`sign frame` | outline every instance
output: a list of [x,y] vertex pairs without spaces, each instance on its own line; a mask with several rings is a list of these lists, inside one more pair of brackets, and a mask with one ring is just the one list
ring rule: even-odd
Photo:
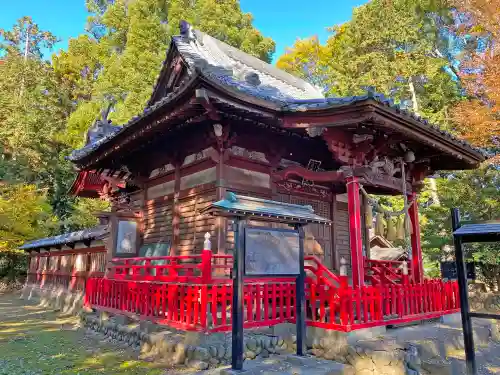
[[[301,244],[300,233],[297,229],[293,229],[275,228],[270,227],[250,226],[245,226],[243,236],[244,236],[243,255],[243,276],[250,278],[254,277],[261,278],[283,278],[298,277],[300,274],[300,248]],[[288,233],[296,235],[297,244],[297,272],[293,273],[278,273],[274,274],[270,273],[247,273],[247,260],[248,250],[247,245],[248,234],[255,231],[265,231],[279,233]]]
[[[113,216],[111,220],[112,232],[111,230],[112,236],[111,238],[112,242],[112,250],[113,258],[130,258],[137,257],[140,248],[142,244],[141,233],[141,223],[140,218],[132,214],[119,213],[119,214]],[[134,252],[126,253],[121,253],[117,252],[118,248],[118,239],[120,224],[122,222],[131,222],[135,223],[135,242],[133,245]]]
[[294,277],[296,280],[296,325],[297,345],[296,354],[302,357],[305,353],[306,327],[305,318],[306,314],[305,309],[305,280],[304,257],[304,245],[305,235],[302,223],[293,224],[294,229],[270,228],[274,230],[293,232],[298,233],[299,247],[299,273],[290,275],[267,275],[258,276],[253,274],[250,276],[246,276],[244,271],[246,240],[246,228],[266,229],[266,227],[261,227],[247,226],[245,220],[236,217],[233,224],[235,239],[234,257],[232,277],[233,283],[232,310],[232,351],[231,368],[235,371],[240,371],[243,369],[244,333],[243,287],[245,278],[258,277],[273,279]]

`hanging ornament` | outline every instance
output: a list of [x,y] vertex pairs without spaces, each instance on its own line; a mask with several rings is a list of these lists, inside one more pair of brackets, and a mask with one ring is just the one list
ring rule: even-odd
[[412,229],[413,229],[411,224],[411,220],[409,216],[409,215],[406,214],[405,217],[404,222],[405,220],[405,232],[407,236],[411,236],[413,233]]
[[395,224],[393,219],[389,216],[386,220],[387,224],[387,233],[386,238],[388,241],[392,241],[396,240],[397,236]]
[[377,235],[384,236],[385,227],[384,224],[383,214],[379,213],[376,216],[375,230],[375,234]]
[[365,224],[367,229],[371,229],[373,226],[373,221],[372,206],[368,203],[366,204],[365,205]]
[[403,216],[399,216],[397,220],[396,229],[396,238],[399,240],[403,240],[405,239],[404,218]]

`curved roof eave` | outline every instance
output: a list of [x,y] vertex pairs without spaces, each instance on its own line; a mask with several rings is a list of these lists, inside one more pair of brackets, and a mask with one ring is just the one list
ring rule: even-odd
[[97,142],[87,145],[80,149],[75,151],[67,158],[75,164],[83,164],[82,161],[88,159],[91,155],[108,147],[110,142],[116,142],[119,138],[123,137],[128,133],[133,132],[138,123],[155,114],[160,110],[170,105],[187,93],[196,86],[199,79],[199,74],[194,74],[186,84],[170,94],[159,100],[151,106],[145,108],[143,112],[134,117],[125,124],[121,126],[119,130],[107,137],[101,139]]

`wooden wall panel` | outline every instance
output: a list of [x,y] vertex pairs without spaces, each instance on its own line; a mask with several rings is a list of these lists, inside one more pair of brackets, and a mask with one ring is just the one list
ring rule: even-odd
[[334,227],[335,232],[336,244],[335,242],[336,248],[335,250],[338,254],[338,259],[342,258],[342,257],[346,259],[348,263],[348,268],[349,276],[351,273],[351,261],[349,239],[349,219],[347,207],[347,204],[339,202],[336,203],[337,210],[335,213],[335,229]]
[[[333,264],[332,255],[332,232],[330,226],[319,224],[310,224],[305,227],[305,254],[317,256],[327,267],[331,268]],[[331,206],[330,202],[316,200],[300,196],[296,196],[291,194],[278,193],[274,198],[276,200],[282,202],[303,205],[311,205],[313,208],[316,214],[326,218],[331,218]]]
[[[177,255],[182,255],[199,254],[203,248],[204,236],[206,232],[211,233],[213,244],[215,240],[216,221],[215,218],[204,214],[200,214],[200,211],[208,206],[215,201],[216,195],[215,190],[210,190],[197,195],[188,197],[180,200],[178,209],[180,218],[179,228],[180,232],[179,238],[178,251]],[[215,248],[211,249],[216,252]]]
[[271,181],[269,173],[264,173],[257,171],[251,170],[230,166],[225,166],[224,172],[225,178],[228,184],[236,183],[236,184],[248,186],[253,186],[261,188],[270,188]]
[[173,199],[159,203],[154,203],[146,205],[144,209],[144,216],[143,220],[144,230],[144,243],[146,244],[169,241],[172,241],[172,207]]

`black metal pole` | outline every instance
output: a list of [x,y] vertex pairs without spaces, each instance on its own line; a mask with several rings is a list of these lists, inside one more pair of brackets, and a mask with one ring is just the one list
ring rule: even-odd
[[232,312],[232,370],[242,370],[243,366],[243,347],[244,341],[243,318],[243,289],[244,281],[243,277],[244,255],[244,240],[245,236],[244,229],[244,221],[235,218],[234,227],[234,234],[235,244],[233,260],[233,289]]
[[299,356],[303,356],[305,351],[306,327],[305,320],[305,281],[304,258],[304,238],[305,240],[304,230],[302,225],[297,225],[296,228],[298,230],[299,238],[299,274],[296,283],[296,325],[297,345],[296,354]]
[[[456,261],[461,311],[462,325],[463,331],[467,373],[469,375],[476,375],[477,371],[475,358],[475,354],[472,325],[471,321],[468,296],[467,276],[461,238],[454,236],[455,255]],[[452,208],[451,211],[452,226],[453,232],[460,227],[460,214],[458,208]]]

